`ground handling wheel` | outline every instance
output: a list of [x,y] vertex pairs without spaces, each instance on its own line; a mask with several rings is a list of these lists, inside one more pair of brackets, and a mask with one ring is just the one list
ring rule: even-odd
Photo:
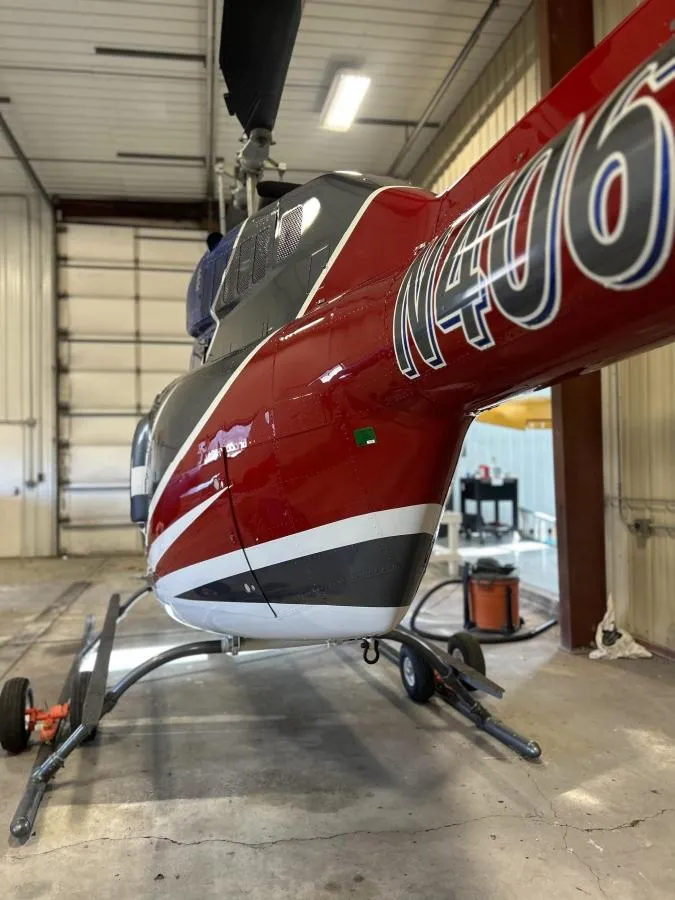
[[[69,722],[72,733],[82,722],[85,699],[91,678],[91,672],[78,672],[74,675],[71,687],[71,693],[69,715]],[[88,743],[94,739],[97,733],[97,727],[89,734],[83,743]]]
[[[460,632],[450,637],[447,643],[447,651],[449,655],[459,659],[476,670],[482,675],[486,675],[486,662],[480,642],[474,636],[467,632]],[[464,684],[467,689],[472,691],[476,689],[468,684]]]
[[28,711],[33,708],[33,694],[28,678],[14,677],[5,682],[0,693],[0,745],[6,751],[13,754],[21,753],[27,748],[32,730],[31,721]]
[[399,665],[402,681],[405,689],[411,699],[418,703],[426,703],[435,692],[435,673],[430,664],[418,654],[407,646],[403,645],[400,650]]

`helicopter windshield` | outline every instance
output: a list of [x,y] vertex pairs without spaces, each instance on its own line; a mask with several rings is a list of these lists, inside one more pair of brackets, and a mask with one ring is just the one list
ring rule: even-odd
[[219,358],[263,338],[296,317],[310,291],[320,276],[329,259],[369,196],[384,185],[397,183],[393,180],[346,173],[331,173],[316,178],[283,194],[280,199],[270,203],[243,223],[226,275],[216,292],[212,313],[224,325],[216,331],[209,354],[211,359]]
[[210,241],[215,245],[204,253],[193,274],[187,292],[186,315],[186,326],[188,334],[195,339],[208,338],[208,334],[214,330],[215,324],[211,314],[211,307],[234,247],[241,226],[237,226],[228,232],[217,241]]

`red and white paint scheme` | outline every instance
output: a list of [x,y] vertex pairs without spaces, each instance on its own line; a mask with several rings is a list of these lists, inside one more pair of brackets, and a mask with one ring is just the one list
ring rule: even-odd
[[413,598],[424,570],[466,430],[476,412],[512,396],[595,368],[675,336],[673,231],[675,222],[675,44],[671,35],[672,1],[648,0],[559,84],[451,189],[441,195],[393,184],[371,192],[331,253],[312,289],[298,298],[297,315],[239,354],[216,356],[185,378],[195,385],[220,380],[179,445],[172,447],[167,425],[187,395],[181,379],[165,394],[153,422],[148,461],[148,482],[159,454],[172,457],[148,490],[151,500],[146,532],[149,567],[157,596],[175,619],[211,632],[280,639],[345,639],[384,634],[399,622]]

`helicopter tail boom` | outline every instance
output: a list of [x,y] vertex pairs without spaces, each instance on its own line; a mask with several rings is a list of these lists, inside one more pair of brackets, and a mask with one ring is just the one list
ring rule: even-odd
[[[594,111],[574,116],[556,137],[535,153],[521,143],[522,165],[515,171],[506,170],[498,184],[476,203],[467,203],[484,172],[497,173],[521,135],[518,128],[443,198],[438,227],[405,273],[396,294],[392,316],[392,336],[397,368],[412,386],[456,400],[470,413],[514,394],[597,368],[641,349],[672,339],[675,329],[675,305],[669,302],[674,277],[673,240],[675,221],[675,40],[670,41],[638,68]],[[543,118],[554,119],[549,108],[539,107],[528,122],[528,130],[536,133]]]

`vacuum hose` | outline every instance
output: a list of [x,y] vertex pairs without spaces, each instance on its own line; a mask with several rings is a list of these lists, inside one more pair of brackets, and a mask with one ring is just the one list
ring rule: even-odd
[[[483,644],[498,644],[529,640],[542,634],[558,623],[558,617],[553,617],[533,628],[525,631],[519,630],[511,634],[489,633],[477,631],[472,632],[478,641]],[[419,628],[416,623],[419,613],[431,597],[438,591],[444,587],[463,583],[462,579],[447,579],[438,583],[426,591],[412,613],[410,624],[410,630],[419,636],[437,640],[448,640],[452,634],[435,634]]]

